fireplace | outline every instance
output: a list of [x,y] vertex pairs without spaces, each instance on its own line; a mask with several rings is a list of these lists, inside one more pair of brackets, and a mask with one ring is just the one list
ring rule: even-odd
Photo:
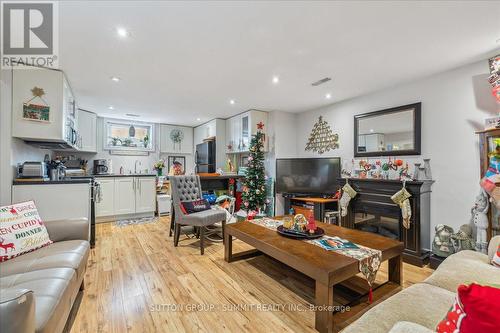
[[348,183],[358,192],[356,197],[350,201],[348,215],[342,219],[342,226],[379,234],[383,236],[402,241],[405,247],[403,254],[403,261],[420,267],[426,264],[429,258],[430,236],[430,200],[432,181],[414,181],[406,183],[406,188],[411,195],[410,202],[412,213],[411,224],[409,230],[403,227],[400,207],[391,200],[391,196],[401,189],[403,182],[395,180],[359,179],[351,178]]

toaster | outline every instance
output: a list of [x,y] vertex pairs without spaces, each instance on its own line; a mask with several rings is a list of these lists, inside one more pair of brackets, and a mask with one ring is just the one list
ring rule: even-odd
[[47,164],[44,162],[28,162],[24,162],[24,163],[18,167],[18,177],[21,178],[47,178],[48,176],[48,171]]

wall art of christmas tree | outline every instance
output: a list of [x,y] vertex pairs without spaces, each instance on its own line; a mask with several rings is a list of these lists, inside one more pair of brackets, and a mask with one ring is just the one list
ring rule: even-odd
[[261,212],[265,210],[266,204],[266,180],[264,164],[264,154],[263,150],[264,138],[264,134],[262,131],[263,123],[259,128],[255,135],[253,135],[250,143],[248,161],[248,165],[243,186],[242,198],[244,210],[251,212]]
[[314,124],[314,125],[305,148],[306,151],[312,151],[321,154],[325,152],[339,148],[339,138],[338,134],[334,134],[328,123],[320,115],[318,122]]

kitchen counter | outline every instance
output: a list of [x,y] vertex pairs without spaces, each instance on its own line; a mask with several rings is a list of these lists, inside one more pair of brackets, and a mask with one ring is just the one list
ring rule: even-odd
[[97,175],[92,175],[97,178],[116,177],[155,177],[158,175],[154,174],[95,174]]
[[51,185],[72,184],[90,184],[90,183],[92,179],[90,178],[84,178],[82,179],[67,179],[58,181],[46,180],[42,181],[32,180],[15,180],[13,181],[13,185]]

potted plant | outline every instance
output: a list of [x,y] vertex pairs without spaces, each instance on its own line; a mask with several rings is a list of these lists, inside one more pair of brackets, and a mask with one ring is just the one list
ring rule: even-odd
[[110,140],[111,138],[111,143],[113,146],[117,146],[117,145],[119,141],[121,145],[122,144],[122,140],[117,137],[111,137]]
[[148,148],[149,140],[149,136],[147,135],[145,135],[143,141],[144,148]]
[[163,168],[165,168],[165,164],[164,160],[160,159],[160,160],[156,162],[153,166],[153,169],[156,171],[158,176],[162,176],[163,172]]

